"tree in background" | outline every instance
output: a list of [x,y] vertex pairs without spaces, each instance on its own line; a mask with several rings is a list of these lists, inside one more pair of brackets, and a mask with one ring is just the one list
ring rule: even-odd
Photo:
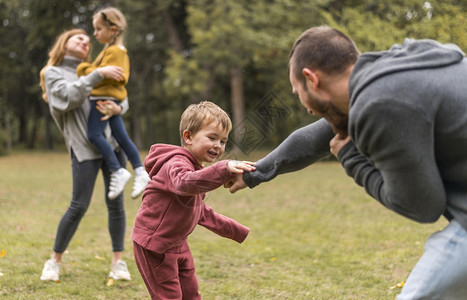
[[63,143],[63,139],[56,138],[59,134],[55,126],[50,126],[51,121],[46,104],[42,102],[38,73],[47,60],[48,47],[53,44],[54,39],[64,30],[73,26],[85,28],[86,14],[87,10],[82,6],[91,1],[76,2],[78,6],[66,1],[59,1],[3,0],[0,2],[3,25],[0,30],[1,39],[5,46],[1,46],[2,74],[0,84],[0,98],[2,126],[8,133],[8,141],[13,144],[19,144],[31,149],[41,141],[46,148],[51,148],[55,140]]
[[[123,119],[128,123],[129,133],[141,150],[156,142],[178,143],[177,131],[179,115],[189,103],[208,99],[216,102],[231,113],[237,132],[247,132],[248,121],[256,121],[266,114],[269,118],[278,117],[280,122],[260,122],[257,127],[263,133],[261,147],[275,146],[294,129],[312,121],[291,93],[287,75],[288,52],[295,39],[308,27],[325,24],[338,28],[351,36],[356,42],[361,51],[375,51],[385,49],[396,43],[402,43],[404,38],[430,38],[457,44],[466,50],[467,38],[465,32],[465,0],[435,0],[431,1],[409,0],[322,0],[312,1],[282,0],[232,1],[210,0],[160,0],[156,1],[116,0],[101,1],[95,0],[0,0],[0,38],[2,42],[0,49],[1,74],[0,89],[0,152],[17,147],[35,148],[39,146],[49,149],[64,142],[52,122],[47,107],[40,97],[38,74],[47,59],[48,48],[62,31],[74,27],[80,27],[92,34],[91,17],[98,8],[110,5],[118,7],[124,12],[129,24],[126,40],[131,62],[130,80],[128,85],[130,109]],[[93,38],[93,55],[102,49]]]
[[[281,92],[285,89],[291,90],[287,83],[287,56],[293,41],[304,28],[315,25],[322,19],[317,5],[313,1],[297,4],[287,0],[265,1],[245,1],[200,0],[188,3],[186,23],[190,34],[190,48],[182,52],[172,52],[168,65],[165,86],[172,96],[198,101],[207,98],[217,102],[231,111],[235,132],[245,132],[246,111],[252,110],[265,95],[272,91]],[[287,105],[293,107],[296,102],[290,95],[281,100]],[[299,125],[292,120],[290,127],[295,128]]]

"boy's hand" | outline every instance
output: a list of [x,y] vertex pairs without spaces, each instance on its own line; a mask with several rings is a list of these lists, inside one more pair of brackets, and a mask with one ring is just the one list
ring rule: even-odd
[[243,173],[243,171],[252,171],[256,169],[254,166],[254,162],[246,161],[242,161],[230,160],[227,165],[227,169],[232,173]]

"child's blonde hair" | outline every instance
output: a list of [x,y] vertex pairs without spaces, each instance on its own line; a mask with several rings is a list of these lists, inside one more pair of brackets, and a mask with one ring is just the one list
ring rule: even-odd
[[[115,35],[113,35],[111,39],[106,45],[104,49],[115,44],[119,40],[123,45],[124,36],[124,32],[127,26],[126,19],[123,14],[120,10],[114,7],[106,7],[96,12],[93,16],[93,20],[99,20],[108,28],[114,26],[116,29]],[[103,57],[102,55],[96,59],[96,64],[99,65]]]
[[217,105],[212,102],[208,101],[203,101],[197,104],[193,104],[189,105],[187,109],[182,114],[179,128],[181,141],[181,145],[184,146],[185,142],[183,136],[183,132],[186,130],[190,131],[190,133],[194,135],[199,131],[205,126],[213,122],[217,122],[222,128],[224,130],[229,133],[232,128],[232,123],[230,118],[227,113],[223,110]]
[[[40,84],[42,91],[42,97],[45,102],[48,102],[45,86],[44,79],[44,74],[46,70],[49,66],[57,66],[62,62],[65,55],[66,47],[65,49],[67,43],[70,38],[78,34],[83,34],[89,36],[84,30],[76,28],[76,29],[67,30],[57,37],[55,42],[48,54],[49,58],[45,66],[41,69],[40,74]],[[89,51],[85,59],[88,63],[90,60],[91,45],[89,45]]]
[[115,44],[118,38],[121,38],[123,42],[123,34],[127,26],[126,19],[123,14],[120,10],[114,7],[106,7],[96,12],[93,16],[93,20],[100,19],[106,27],[110,27],[115,26],[116,30],[116,33],[112,40],[108,44],[109,46]]

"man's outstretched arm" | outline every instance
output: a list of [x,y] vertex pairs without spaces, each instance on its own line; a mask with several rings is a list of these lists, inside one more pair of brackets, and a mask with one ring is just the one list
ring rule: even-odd
[[334,136],[332,129],[328,122],[324,118],[299,129],[290,134],[279,146],[266,156],[255,163],[256,170],[253,172],[246,172],[238,176],[228,185],[230,192],[233,193],[248,186],[252,188],[263,182],[269,181],[281,174],[297,171],[302,169],[321,159],[330,154],[329,143]]

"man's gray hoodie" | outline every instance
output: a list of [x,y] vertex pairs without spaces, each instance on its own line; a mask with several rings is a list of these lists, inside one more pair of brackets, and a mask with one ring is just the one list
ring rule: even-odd
[[[387,207],[402,215],[420,222],[435,222],[443,213],[450,221],[453,217],[467,229],[467,83],[467,64],[464,53],[455,45],[443,45],[431,40],[407,40],[401,45],[396,45],[386,51],[361,54],[354,68],[349,83],[350,108],[349,121],[349,133],[353,140],[342,148],[338,156],[347,173],[373,197]],[[270,154],[258,162],[256,172],[245,173],[244,179],[250,187],[271,179],[280,174],[300,169],[329,153],[329,142],[333,135],[330,126],[323,119],[295,132]]]
[[349,121],[349,133],[358,151],[350,143],[343,148],[338,155],[347,173],[373,197],[392,210],[407,217],[420,222],[434,222],[443,214],[449,219],[454,218],[467,229],[467,83],[467,64],[464,53],[455,45],[443,45],[431,40],[423,40],[417,41],[408,39],[401,45],[395,45],[389,51],[363,54],[358,60],[351,75],[349,83],[350,106]]

